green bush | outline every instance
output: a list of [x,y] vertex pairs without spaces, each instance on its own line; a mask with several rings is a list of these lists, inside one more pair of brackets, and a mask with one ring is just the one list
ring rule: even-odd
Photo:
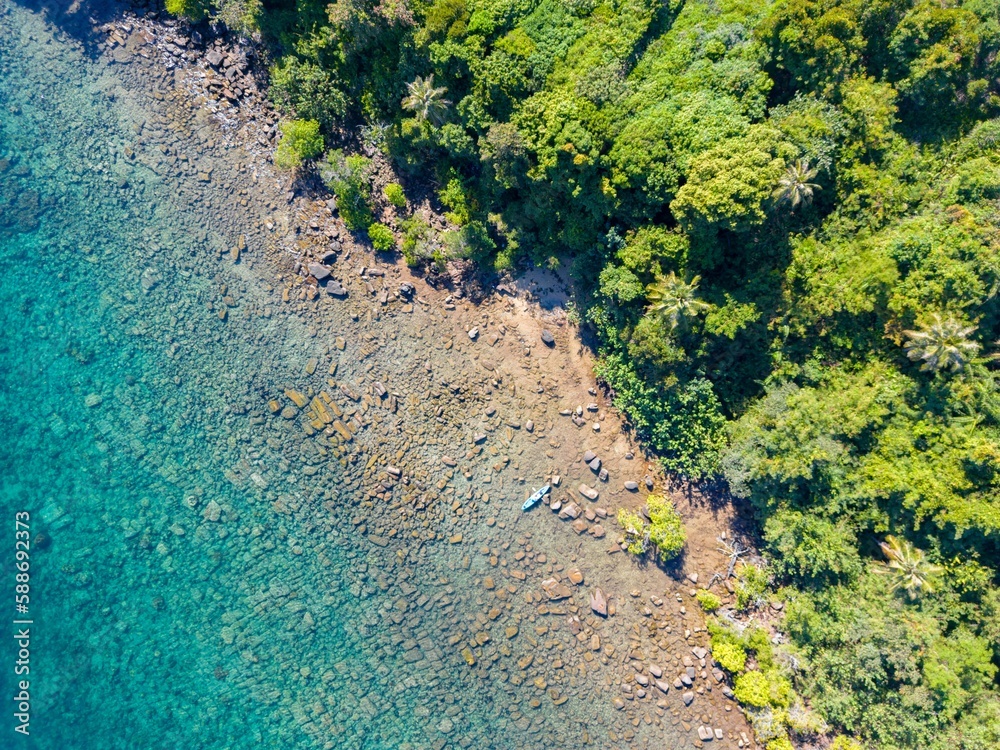
[[399,209],[404,209],[408,203],[402,186],[397,183],[388,183],[384,189],[384,193],[389,203]]
[[444,206],[450,209],[445,215],[448,220],[460,226],[467,224],[472,218],[473,208],[461,181],[457,178],[452,178],[439,193],[439,198]]
[[395,238],[391,229],[386,225],[379,223],[373,223],[368,228],[368,235],[374,249],[380,252],[388,252],[396,247]]
[[739,673],[745,668],[747,656],[746,650],[741,646],[737,644],[728,642],[721,642],[712,646],[712,657],[722,668],[733,674]]
[[659,557],[662,561],[667,561],[675,557],[683,548],[686,541],[686,535],[681,517],[670,500],[662,496],[650,494],[647,498],[647,506],[649,510],[650,520],[649,538]]
[[739,569],[735,591],[737,609],[742,610],[761,608],[766,602],[766,596],[770,581],[770,576],[763,568],[752,564],[744,564]]
[[767,744],[767,750],[795,750],[789,738],[785,736],[770,740]]
[[320,130],[320,123],[314,120],[292,120],[281,123],[280,128],[283,137],[279,143],[274,155],[274,165],[281,169],[289,170],[299,168],[305,160],[312,159],[319,155],[322,151],[324,143]]
[[409,266],[415,266],[422,260],[429,258],[433,252],[433,232],[429,224],[421,216],[413,216],[400,222],[400,228],[403,235],[401,248],[404,259]]
[[646,538],[647,525],[641,516],[624,508],[619,508],[617,515],[617,521],[622,528],[625,536],[625,549],[630,553],[637,556],[644,555],[647,549]]
[[168,13],[194,21],[202,20],[208,13],[210,5],[208,0],[166,0],[165,6]]
[[721,605],[722,601],[717,595],[706,589],[699,589],[696,594],[697,601],[705,612],[715,612]]
[[321,167],[320,172],[325,182],[334,193],[337,199],[337,208],[347,228],[352,231],[366,230],[373,222],[373,211],[370,198],[371,192],[369,175],[370,160],[358,155],[345,156],[341,150],[335,150],[328,153],[325,163]]
[[843,735],[835,737],[829,749],[830,750],[864,750],[863,746],[860,743],[853,739]]
[[770,685],[766,675],[759,671],[752,670],[737,676],[734,685],[734,695],[741,704],[761,708],[771,705]]

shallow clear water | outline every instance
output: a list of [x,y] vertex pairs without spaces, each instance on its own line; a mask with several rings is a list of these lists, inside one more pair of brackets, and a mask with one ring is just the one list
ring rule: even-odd
[[[682,747],[688,740],[677,724],[696,719],[672,693],[668,704],[658,692],[621,714],[610,703],[635,670],[622,655],[640,647],[667,668],[692,646],[678,634],[691,624],[680,605],[668,600],[658,627],[616,627],[591,617],[584,588],[563,602],[546,607],[538,583],[547,576],[564,577],[584,545],[605,545],[537,515],[512,527],[521,498],[550,473],[587,474],[555,463],[560,402],[538,370],[539,394],[516,395],[500,382],[505,354],[475,351],[440,313],[361,301],[283,301],[292,274],[272,263],[282,247],[295,246],[294,208],[256,197],[269,177],[226,137],[226,119],[191,110],[181,78],[152,59],[117,65],[83,33],[59,31],[34,9],[0,0],[0,512],[6,529],[18,510],[32,515],[32,748],[381,748],[626,746]],[[289,388],[307,397],[327,392],[355,434],[348,443],[331,429],[314,433]],[[587,576],[602,575],[610,591],[627,589],[615,562],[597,552]],[[504,425],[528,413],[539,425],[533,435]],[[12,555],[4,551],[4,583],[13,579]],[[471,439],[480,429],[490,436],[483,451]],[[403,481],[385,472],[389,464],[403,467]],[[462,462],[456,470],[440,460],[447,453]],[[3,695],[14,688],[5,662]],[[396,395],[379,398],[376,380]]]

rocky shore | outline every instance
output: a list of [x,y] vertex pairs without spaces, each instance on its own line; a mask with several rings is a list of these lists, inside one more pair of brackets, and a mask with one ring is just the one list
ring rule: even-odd
[[[262,386],[229,405],[235,429],[268,437],[250,441],[226,472],[225,482],[258,502],[253,512],[210,492],[188,491],[172,523],[191,530],[187,538],[230,536],[245,541],[245,576],[273,584],[248,591],[244,607],[223,620],[214,639],[224,654],[219,671],[252,692],[262,706],[278,705],[314,747],[369,747],[356,726],[411,704],[426,736],[396,745],[401,748],[490,747],[757,747],[722,671],[714,664],[696,591],[709,583],[729,603],[726,586],[711,579],[728,565],[717,538],[732,538],[732,509],[709,502],[690,486],[675,491],[628,433],[592,376],[592,362],[562,304],[566,282],[553,274],[534,272],[470,300],[459,269],[432,284],[403,265],[375,255],[342,226],[332,197],[272,169],[277,120],[256,77],[254,48],[140,9],[95,24],[101,57],[147,112],[134,126],[132,142],[112,154],[101,174],[127,197],[156,182],[176,183],[176,199],[190,210],[215,217],[195,238],[200,254],[141,262],[135,274],[140,294],[155,296],[165,274],[218,265],[203,307],[218,326],[268,326],[279,320],[295,321],[305,336],[276,354],[294,375],[281,384]],[[317,703],[270,692],[255,660],[246,657],[277,628],[309,643],[366,600],[379,601],[377,611],[350,622],[345,638],[382,670],[366,675],[335,659],[331,668],[289,663]],[[668,572],[630,560],[618,545],[617,507],[640,508],[651,492],[670,493],[685,520],[689,541],[680,566]],[[262,568],[265,550],[249,514],[264,513],[287,531],[288,564],[281,576]],[[493,703],[494,727],[474,726],[466,719],[473,695]],[[536,509],[522,514],[521,500],[547,481],[554,489]],[[295,581],[296,558],[329,577],[323,583]]]

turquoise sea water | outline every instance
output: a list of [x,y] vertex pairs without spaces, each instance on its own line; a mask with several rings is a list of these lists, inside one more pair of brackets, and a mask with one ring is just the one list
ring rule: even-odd
[[[31,514],[31,738],[18,737],[5,710],[0,748],[547,748],[640,746],[684,747],[679,723],[696,719],[673,694],[630,718],[612,708],[625,654],[645,637],[660,639],[645,652],[680,661],[684,608],[675,607],[676,625],[613,632],[589,615],[584,592],[546,612],[537,583],[545,576],[563,577],[583,543],[568,531],[546,543],[547,557],[532,547],[532,522],[504,531],[533,479],[558,471],[525,433],[502,427],[525,405],[498,385],[492,364],[469,359],[411,316],[323,299],[313,307],[283,303],[280,270],[261,261],[277,236],[264,223],[287,221],[289,210],[255,199],[253,158],[226,143],[225,122],[183,108],[174,72],[149,60],[117,65],[95,48],[86,21],[61,31],[33,6],[0,0],[0,514],[6,530],[19,510]],[[358,430],[351,443],[311,434],[288,389],[312,396],[326,389]],[[480,428],[489,431],[488,450],[457,471],[439,462],[445,452],[462,457]],[[12,649],[3,650],[3,695],[13,694]],[[13,590],[13,555],[4,549],[3,585]],[[374,381],[385,382],[397,410],[373,391]],[[502,410],[490,423],[483,414],[490,399]],[[402,465],[407,478],[399,482],[383,469]],[[365,398],[344,397],[341,382]],[[602,632],[603,651],[590,646]]]

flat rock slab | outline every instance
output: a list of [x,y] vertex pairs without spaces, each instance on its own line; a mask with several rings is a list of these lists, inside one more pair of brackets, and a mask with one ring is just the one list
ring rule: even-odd
[[578,489],[580,494],[586,498],[592,501],[596,501],[599,496],[599,491],[585,484],[581,484]]
[[569,587],[553,578],[545,579],[541,584],[544,592],[550,601],[556,601],[568,598],[572,596],[572,591]]

